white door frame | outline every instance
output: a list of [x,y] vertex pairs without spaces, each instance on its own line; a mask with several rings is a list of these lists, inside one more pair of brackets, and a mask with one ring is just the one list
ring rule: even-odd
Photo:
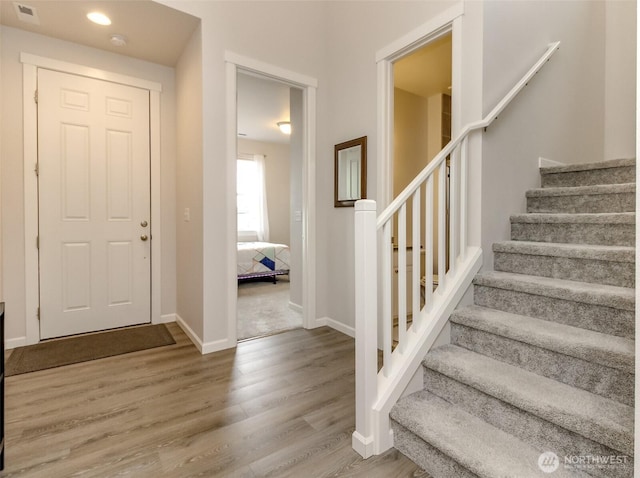
[[150,151],[151,195],[151,215],[150,234],[152,238],[151,271],[151,323],[161,323],[161,270],[160,157],[160,94],[163,86],[159,83],[84,66],[25,53],[21,53],[20,61],[23,65],[23,136],[24,158],[24,221],[26,345],[34,344],[40,342],[40,333],[38,312],[39,304],[39,275],[38,252],[36,240],[38,233],[38,184],[35,168],[38,160],[37,149],[37,106],[34,100],[34,95],[37,88],[37,69],[42,68],[149,90],[150,94]]
[[230,275],[229,294],[227,300],[229,340],[231,344],[237,343],[237,277],[236,273],[237,253],[236,174],[237,148],[237,75],[238,69],[254,72],[260,75],[290,84],[303,90],[303,110],[304,121],[302,199],[302,230],[303,326],[308,329],[325,325],[324,321],[318,320],[316,316],[316,187],[315,183],[316,171],[316,92],[318,83],[316,79],[266,63],[225,51],[227,95],[226,101],[227,115],[227,164],[228,204],[227,217],[228,270],[234,273]]
[[377,163],[377,206],[378,212],[383,211],[390,203],[393,198],[393,126],[394,96],[393,63],[431,42],[448,33],[452,33],[452,137],[460,130],[461,106],[460,95],[462,83],[461,20],[464,13],[464,2],[459,2],[439,15],[378,51],[376,55],[377,71],[377,126],[379,159]]

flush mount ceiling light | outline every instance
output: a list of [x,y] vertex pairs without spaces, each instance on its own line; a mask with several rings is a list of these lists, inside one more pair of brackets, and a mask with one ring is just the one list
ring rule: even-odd
[[122,47],[126,46],[127,42],[127,40],[125,36],[118,34],[114,34],[110,36],[110,41],[113,45],[118,47]]
[[291,123],[288,121],[281,121],[283,122],[278,122],[277,125],[281,131],[283,133],[289,135],[291,134]]
[[100,12],[91,12],[87,14],[87,18],[91,21],[95,23],[100,25],[105,26],[111,25],[111,21],[109,17],[106,15]]

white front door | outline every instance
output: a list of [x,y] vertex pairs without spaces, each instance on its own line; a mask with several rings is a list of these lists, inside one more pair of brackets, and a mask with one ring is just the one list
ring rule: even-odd
[[43,339],[150,322],[150,266],[151,262],[150,209],[149,92],[143,89],[42,69],[38,69],[39,260],[40,264],[40,334]]

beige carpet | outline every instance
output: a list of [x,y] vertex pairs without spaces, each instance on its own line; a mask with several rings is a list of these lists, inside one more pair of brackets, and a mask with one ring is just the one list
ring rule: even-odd
[[302,314],[289,308],[289,280],[284,278],[279,278],[276,284],[267,281],[251,282],[239,282],[238,288],[237,331],[239,340],[268,335],[290,329],[302,327]]

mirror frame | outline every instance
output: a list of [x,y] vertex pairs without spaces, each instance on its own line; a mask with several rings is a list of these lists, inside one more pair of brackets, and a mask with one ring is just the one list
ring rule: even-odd
[[[366,167],[367,157],[367,135],[359,138],[348,141],[335,145],[334,150],[334,207],[354,207],[356,201],[360,199],[366,199],[367,195],[366,191],[367,165]],[[339,155],[340,151],[351,148],[356,146],[361,146],[360,169],[360,198],[356,200],[339,200],[338,195],[340,181],[339,172]]]

